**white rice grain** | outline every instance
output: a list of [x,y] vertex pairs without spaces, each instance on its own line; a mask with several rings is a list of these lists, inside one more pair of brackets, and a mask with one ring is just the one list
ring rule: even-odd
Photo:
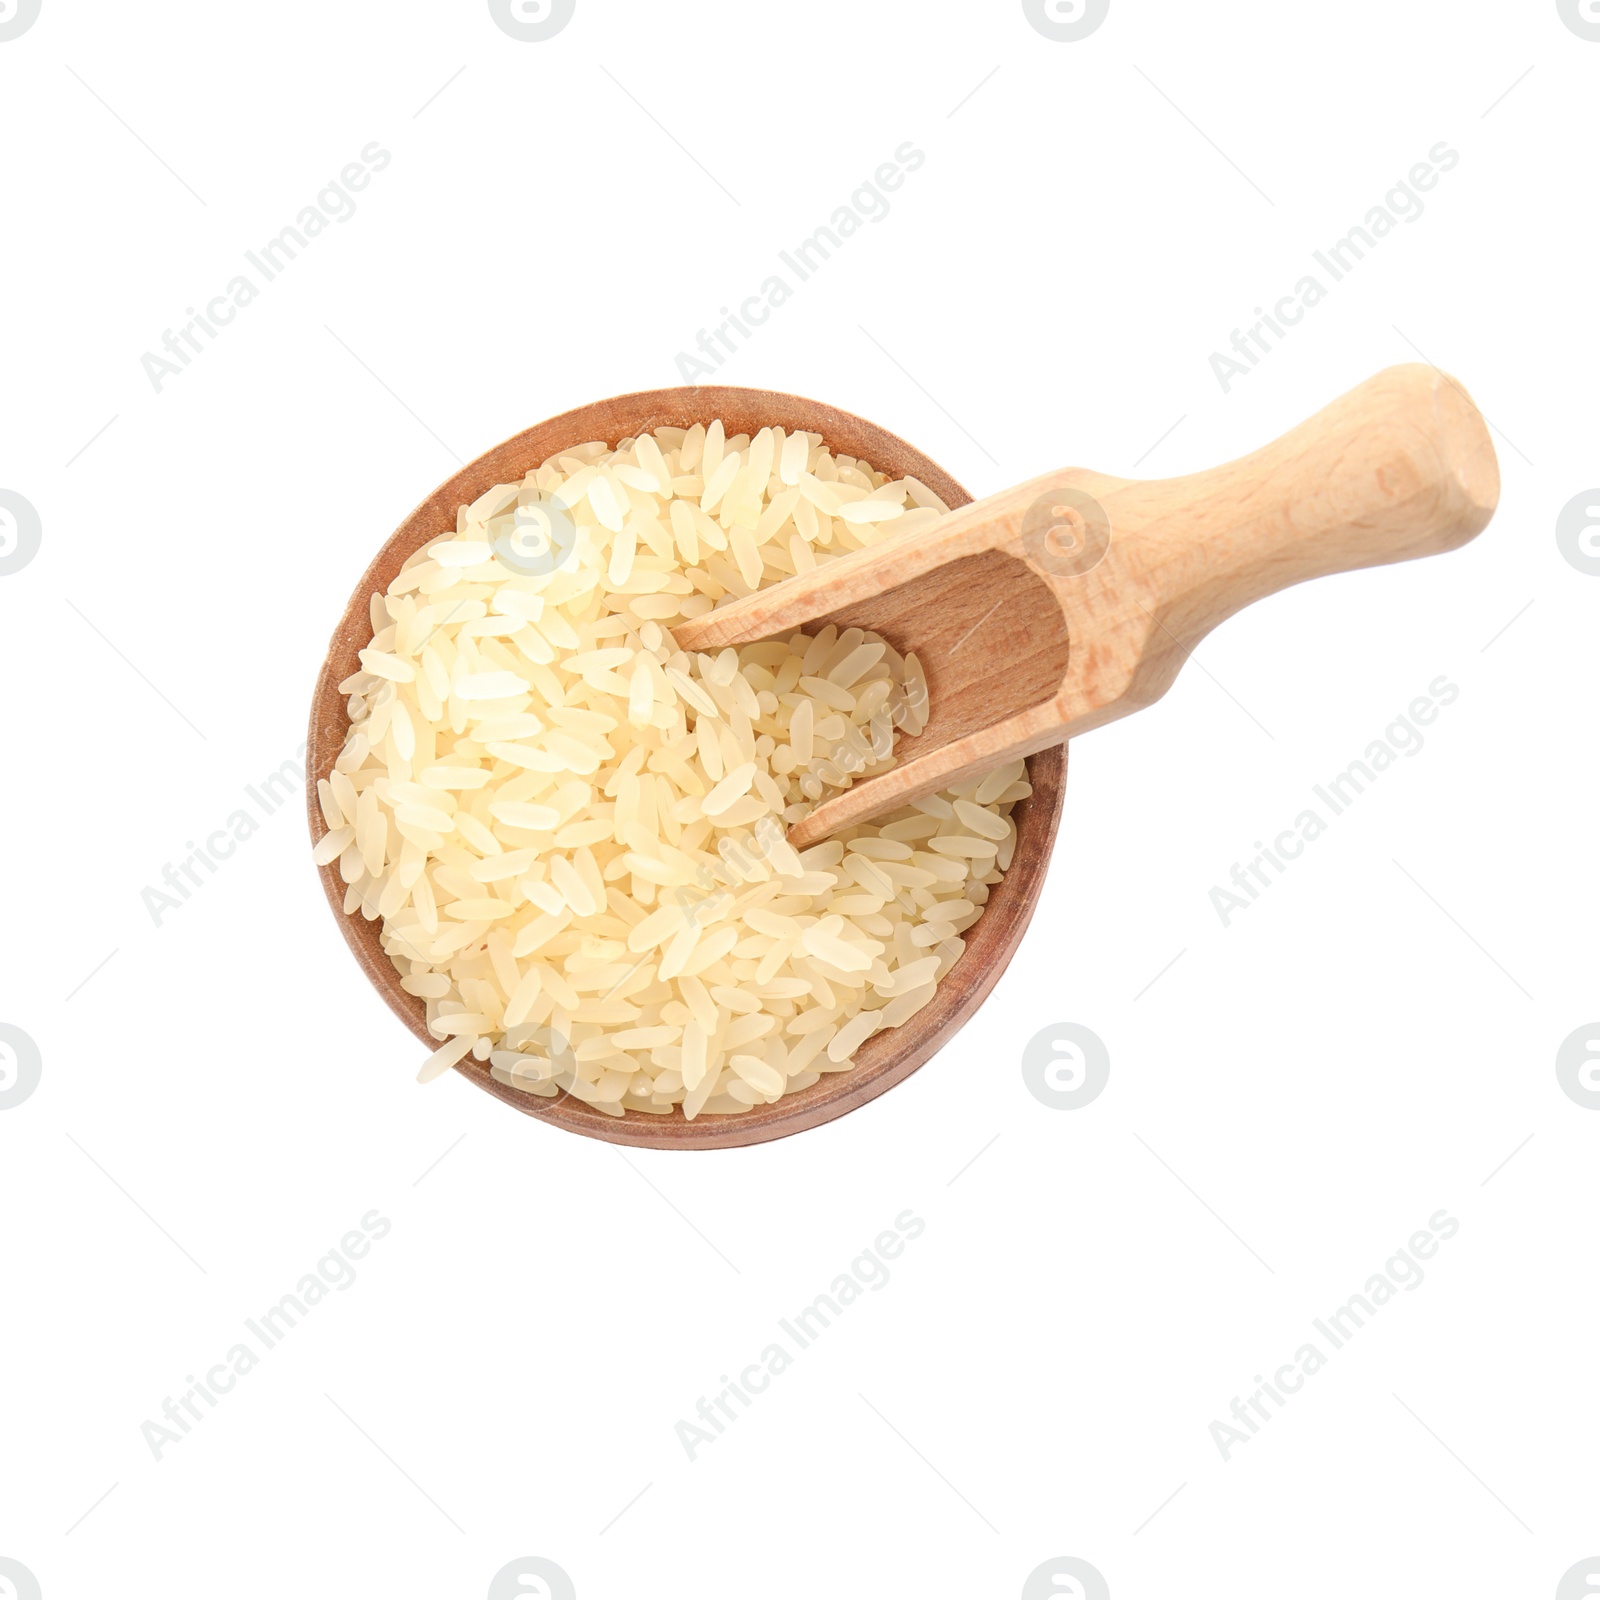
[[[893,766],[893,730],[922,731],[931,709],[922,665],[855,627],[692,656],[677,649],[670,625],[889,535],[928,527],[945,509],[927,487],[830,454],[816,435],[771,429],[732,438],[719,423],[655,430],[615,450],[597,441],[574,447],[460,509],[456,527],[416,553],[370,609],[374,636],[342,688],[352,718],[344,749],[316,792],[326,832],[313,859],[340,872],[347,912],[381,920],[383,944],[441,1043],[421,1069],[424,1081],[473,1056],[501,1083],[546,1099],[564,1093],[606,1114],[737,1115],[845,1070],[877,1029],[898,1027],[933,999],[1016,849],[1010,806],[1030,792],[1021,761],[797,854],[784,834],[819,798]],[[518,572],[496,558],[497,541],[514,529],[549,528],[548,506],[559,505],[577,537],[549,571]]]

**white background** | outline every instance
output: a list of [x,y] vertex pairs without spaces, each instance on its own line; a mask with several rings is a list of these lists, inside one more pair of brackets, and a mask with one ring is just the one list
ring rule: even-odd
[[[47,0],[36,26],[0,48],[4,215],[0,484],[39,509],[41,553],[0,583],[7,906],[0,1019],[38,1042],[42,1084],[0,1119],[0,1552],[66,1596],[479,1596],[512,1558],[539,1554],[600,1596],[1014,1595],[1048,1557],[1091,1561],[1116,1596],[1554,1595],[1562,1573],[1596,1552],[1596,1114],[1557,1086],[1556,1047],[1595,1016],[1594,680],[1600,583],[1560,557],[1557,512],[1597,481],[1594,179],[1599,51],[1540,3],[1187,4],[1126,0],[1082,43],[1045,39],[1015,4],[579,4],[550,42],[514,42],[483,5],[127,6]],[[1505,487],[1499,515],[1464,552],[1298,588],[1224,625],[1156,708],[1074,744],[1061,840],[1032,932],[981,1015],[906,1085],[839,1122],[781,1143],[719,1154],[622,1153],[521,1118],[455,1076],[417,1088],[418,1046],[360,977],[321,898],[297,796],[158,928],[140,894],[297,750],[326,638],[370,553],[455,464],[545,416],[612,393],[679,382],[675,358],[909,139],[927,161],[716,377],[822,397],[906,435],[980,495],[1067,463],[1152,477],[1197,469],[1251,450],[1384,365],[1427,357],[1467,383],[1494,425]],[[329,1298],[158,1463],[140,1430],[374,1207],[393,1223],[350,1288]],[[1207,896],[1442,673],[1460,698],[1278,882],[1225,929]],[[893,1269],[692,1463],[673,1430],[908,1207],[927,1224]],[[1461,161],[1285,341],[1225,395],[1207,361],[1443,140]],[[374,139],[393,159],[331,227],[158,394],[140,362]],[[1227,1463],[1207,1431],[1443,1207],[1460,1232]],[[1110,1087],[1084,1110],[1050,1111],[1022,1083],[1024,1043],[1063,1020],[1094,1029],[1111,1051]]]

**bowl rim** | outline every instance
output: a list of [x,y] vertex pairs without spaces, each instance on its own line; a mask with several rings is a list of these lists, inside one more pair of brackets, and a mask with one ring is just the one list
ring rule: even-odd
[[[1019,840],[1011,863],[966,937],[967,949],[926,1006],[898,1028],[884,1029],[865,1042],[848,1070],[824,1074],[816,1084],[740,1114],[705,1114],[689,1121],[676,1106],[668,1115],[628,1111],[614,1118],[565,1093],[548,1100],[503,1085],[470,1055],[453,1069],[480,1088],[528,1116],[584,1136],[632,1147],[666,1149],[734,1148],[781,1138],[824,1124],[875,1099],[922,1067],[976,1013],[1007,967],[1034,913],[1046,876],[1064,801],[1066,748],[1058,744],[1026,758],[1033,794],[1014,808]],[[731,436],[754,429],[729,425],[729,419],[821,433],[833,453],[853,456],[895,476],[916,475],[953,508],[971,502],[972,495],[933,460],[884,428],[827,404],[776,390],[706,385],[633,392],[575,408],[520,431],[462,466],[414,507],[367,565],[335,629],[313,691],[306,755],[306,793],[309,827],[314,844],[328,832],[316,790],[342,748],[349,718],[338,684],[359,667],[357,652],[371,642],[370,596],[383,591],[413,551],[456,526],[457,510],[497,483],[515,481],[554,453],[595,439],[615,442],[655,428],[723,419]],[[326,898],[347,945],[379,995],[431,1053],[440,1043],[426,1031],[424,1002],[400,988],[400,975],[380,946],[381,921],[343,912],[345,887],[334,861],[317,868]]]

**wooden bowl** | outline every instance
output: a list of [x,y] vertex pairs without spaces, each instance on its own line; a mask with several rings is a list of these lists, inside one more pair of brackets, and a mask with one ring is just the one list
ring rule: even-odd
[[[514,482],[559,450],[597,439],[614,444],[661,426],[687,427],[721,418],[730,437],[769,426],[819,433],[835,454],[849,454],[892,476],[915,475],[953,508],[972,500],[967,491],[936,464],[895,435],[854,415],[812,400],[765,390],[710,386],[667,389],[624,395],[569,411],[518,434],[468,464],[425,499],[390,537],[361,578],[335,631],[315,689],[308,736],[307,807],[313,841],[327,833],[315,785],[329,774],[346,738],[349,717],[338,684],[359,669],[358,652],[371,641],[369,597],[385,590],[414,550],[456,525],[457,509],[497,483]],[[503,1085],[470,1056],[454,1068],[481,1088],[525,1114],[580,1134],[625,1145],[672,1149],[736,1147],[778,1138],[820,1125],[875,1098],[919,1068],[976,1012],[1008,964],[1030,920],[1044,880],[1061,813],[1065,776],[1065,747],[1057,746],[1027,758],[1033,794],[1013,810],[1019,835],[1011,866],[966,937],[966,953],[938,986],[934,999],[903,1025],[878,1032],[859,1049],[853,1070],[826,1074],[813,1086],[736,1115],[627,1113],[613,1118],[568,1095],[546,1100]],[[343,913],[344,886],[335,861],[319,869],[330,907],[356,959],[386,1002],[431,1054],[439,1043],[426,1030],[424,1001],[407,993],[379,941],[381,922]]]

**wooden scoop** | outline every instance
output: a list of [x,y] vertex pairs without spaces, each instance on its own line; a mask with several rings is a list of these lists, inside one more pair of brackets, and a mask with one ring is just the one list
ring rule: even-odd
[[707,651],[830,624],[875,631],[903,653],[915,651],[928,680],[929,716],[922,733],[897,739],[894,766],[819,804],[788,836],[798,848],[1010,760],[1035,752],[1151,704],[1165,692],[1194,644],[1245,604],[1309,578],[1443,552],[1467,542],[1487,524],[1499,498],[1498,466],[1486,424],[1461,385],[1431,366],[1412,364],[1385,369],[1263,449],[1228,464],[1181,478],[1138,482],[1077,468],[1058,471],[952,511],[927,532],[894,536],[679,625],[673,631],[682,649]]

